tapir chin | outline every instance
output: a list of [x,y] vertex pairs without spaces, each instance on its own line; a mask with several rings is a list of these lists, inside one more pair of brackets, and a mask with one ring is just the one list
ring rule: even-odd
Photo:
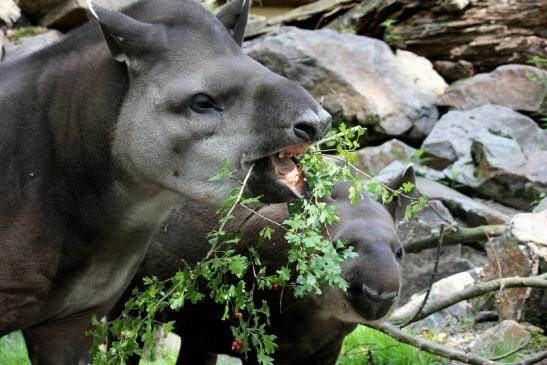
[[[258,291],[254,294],[256,307],[260,307],[263,299],[269,304],[271,316],[267,332],[277,335],[278,348],[273,356],[275,365],[334,365],[339,355],[343,340],[359,323],[377,321],[389,314],[397,301],[401,286],[401,266],[404,250],[396,232],[396,222],[402,217],[409,199],[401,195],[386,207],[365,194],[358,204],[352,205],[347,197],[348,184],[338,183],[327,203],[335,207],[339,221],[328,228],[332,240],[343,240],[355,250],[357,256],[342,263],[342,273],[350,288],[345,292],[337,287],[322,286],[322,296],[314,294],[295,299],[290,289]],[[183,263],[192,264],[202,260],[210,248],[205,235],[218,224],[214,208],[195,201],[187,201],[172,212],[161,229],[153,237],[150,249],[130,287],[142,284],[142,277],[153,275],[162,281],[172,277]],[[218,353],[240,357],[245,364],[257,364],[256,352],[248,355],[247,359],[231,347],[234,338],[230,327],[238,324],[238,318],[223,321],[224,307],[207,299],[196,304],[186,303],[180,312],[166,309],[158,319],[165,321],[176,320],[174,332],[183,338],[177,364],[214,365]],[[241,253],[246,254],[248,247],[255,246],[261,230],[268,225],[275,230],[270,241],[259,247],[260,260],[271,274],[287,263],[288,247],[282,230],[258,216],[249,216],[247,211],[238,211],[233,225],[241,230]],[[288,216],[287,204],[275,204],[260,208],[258,212],[272,221],[282,223]],[[415,182],[414,168],[410,165],[400,176],[396,176],[388,185],[396,190],[407,182]],[[128,290],[111,316],[116,317],[132,290]],[[251,275],[245,279],[247,287],[252,287],[254,279]],[[138,364],[138,358],[131,358],[128,364]]]
[[[87,361],[91,339],[84,335],[92,314],[104,315],[118,299],[133,276],[145,253],[151,234],[174,206],[188,197],[210,204],[217,204],[248,175],[250,193],[264,195],[265,201],[284,201],[304,195],[306,187],[291,155],[303,152],[309,143],[322,137],[330,127],[330,117],[302,87],[271,72],[245,55],[241,48],[251,0],[235,0],[224,7],[216,17],[193,0],[150,0],[137,3],[122,11],[113,11],[92,5],[93,22],[69,34],[57,44],[0,65],[0,336],[21,328],[33,364],[72,365]],[[208,180],[223,167],[226,159],[236,178],[213,182]]]

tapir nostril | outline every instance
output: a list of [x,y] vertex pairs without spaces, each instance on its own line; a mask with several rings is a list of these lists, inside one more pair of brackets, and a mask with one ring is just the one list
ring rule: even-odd
[[309,141],[320,139],[323,133],[317,129],[316,123],[302,121],[295,123],[294,127],[294,131],[295,135],[304,140]]
[[365,284],[363,284],[362,288],[363,292],[370,300],[378,302],[385,302],[394,300],[397,296],[397,292],[387,292],[387,293],[379,291],[375,289],[371,288]]

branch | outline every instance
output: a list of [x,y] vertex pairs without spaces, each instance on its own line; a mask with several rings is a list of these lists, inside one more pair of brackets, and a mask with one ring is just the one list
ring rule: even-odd
[[370,324],[368,323],[365,325],[386,334],[400,342],[407,344],[429,353],[454,360],[460,361],[467,364],[478,365],[495,365],[499,364],[510,365],[531,365],[537,363],[543,359],[547,358],[547,351],[540,352],[527,359],[511,363],[498,363],[483,357],[472,354],[459,350],[450,348],[446,346],[426,341],[420,338],[405,333],[395,326],[387,323]]
[[433,270],[431,274],[429,285],[427,291],[421,304],[417,310],[410,319],[408,319],[405,323],[400,326],[405,327],[410,324],[414,322],[416,318],[420,316],[428,300],[433,287],[438,269],[439,264],[445,235],[445,225],[441,223],[439,237],[437,241],[437,246],[436,257]]
[[[497,279],[470,286],[443,299],[425,306],[422,311],[422,313],[414,318],[411,322],[415,322],[425,318],[430,315],[453,305],[461,301],[476,297],[501,288],[506,289],[506,288],[527,287],[543,289],[547,289],[547,272],[541,275],[530,277],[512,277],[500,279]],[[394,323],[399,323],[403,322],[407,319],[405,318],[390,317],[390,321]]]
[[[506,225],[501,224],[499,225],[487,225],[470,228],[460,228],[456,231],[445,232],[443,244],[445,246],[454,245],[462,243],[469,243],[487,239],[494,236],[498,236],[504,233],[507,227]],[[438,232],[426,237],[419,237],[406,242],[404,245],[405,252],[410,253],[416,253],[426,249],[436,247],[438,241],[442,233]]]

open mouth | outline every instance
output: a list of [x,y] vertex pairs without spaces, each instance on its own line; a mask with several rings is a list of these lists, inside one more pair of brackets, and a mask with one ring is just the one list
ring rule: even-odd
[[308,144],[299,144],[290,146],[255,161],[255,166],[250,183],[250,188],[254,195],[264,195],[264,202],[278,202],[287,201],[295,198],[299,199],[303,198],[307,190],[307,186],[305,182],[305,175],[301,166],[298,165],[298,157],[306,152],[308,148]]

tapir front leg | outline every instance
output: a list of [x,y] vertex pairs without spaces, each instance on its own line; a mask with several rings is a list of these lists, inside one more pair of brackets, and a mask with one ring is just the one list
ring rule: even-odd
[[91,329],[91,317],[87,315],[80,317],[60,320],[48,323],[43,323],[22,331],[24,336],[28,351],[30,360],[33,365],[85,365],[90,363],[90,355],[89,353],[93,343],[93,338],[85,335],[85,332]]

